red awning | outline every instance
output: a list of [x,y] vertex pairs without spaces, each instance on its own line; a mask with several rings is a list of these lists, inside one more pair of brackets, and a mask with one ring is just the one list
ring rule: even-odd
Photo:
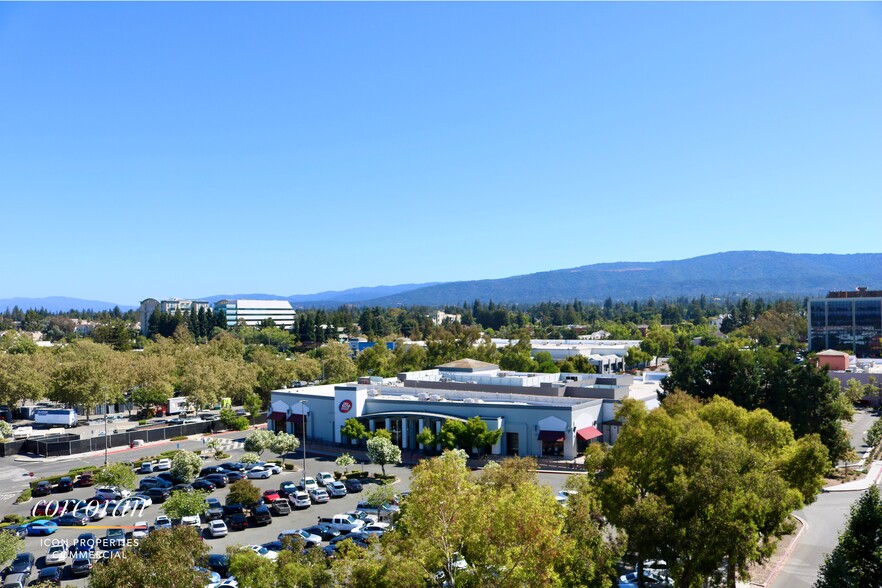
[[295,423],[302,423],[304,419],[304,415],[300,414],[291,414],[287,419],[288,422]]
[[565,439],[565,433],[562,431],[546,431],[544,430],[539,432],[538,439],[542,441],[551,442],[563,442]]
[[285,420],[287,416],[285,412],[273,412],[268,416],[268,420],[278,421],[279,420]]
[[592,439],[599,437],[602,437],[602,432],[593,426],[589,426],[578,430],[576,432],[579,437],[586,441]]

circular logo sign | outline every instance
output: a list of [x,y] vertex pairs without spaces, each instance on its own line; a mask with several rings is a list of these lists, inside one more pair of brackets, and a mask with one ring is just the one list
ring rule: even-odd
[[341,413],[345,413],[349,412],[352,408],[352,402],[349,400],[343,400],[339,405],[339,410]]

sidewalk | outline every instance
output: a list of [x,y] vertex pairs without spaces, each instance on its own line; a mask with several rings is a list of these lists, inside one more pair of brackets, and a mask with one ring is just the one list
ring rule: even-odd
[[829,486],[822,489],[823,492],[837,492],[864,491],[873,485],[877,484],[882,474],[882,461],[873,461],[870,465],[867,475],[862,479],[857,480],[837,485]]

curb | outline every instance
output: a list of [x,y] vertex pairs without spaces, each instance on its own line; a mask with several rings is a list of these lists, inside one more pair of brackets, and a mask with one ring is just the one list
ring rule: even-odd
[[768,587],[772,584],[791,556],[793,551],[798,543],[802,534],[808,527],[808,523],[802,518],[795,514],[791,515],[803,524],[801,529],[785,552],[781,560],[773,570],[766,582],[760,586]]

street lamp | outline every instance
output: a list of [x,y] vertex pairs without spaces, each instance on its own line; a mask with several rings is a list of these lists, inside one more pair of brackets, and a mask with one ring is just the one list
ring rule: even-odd
[[302,445],[303,459],[303,487],[306,491],[306,452],[307,430],[307,417],[306,406],[308,402],[307,400],[299,400],[301,407],[301,411],[303,419],[302,421],[303,425],[303,441]]

